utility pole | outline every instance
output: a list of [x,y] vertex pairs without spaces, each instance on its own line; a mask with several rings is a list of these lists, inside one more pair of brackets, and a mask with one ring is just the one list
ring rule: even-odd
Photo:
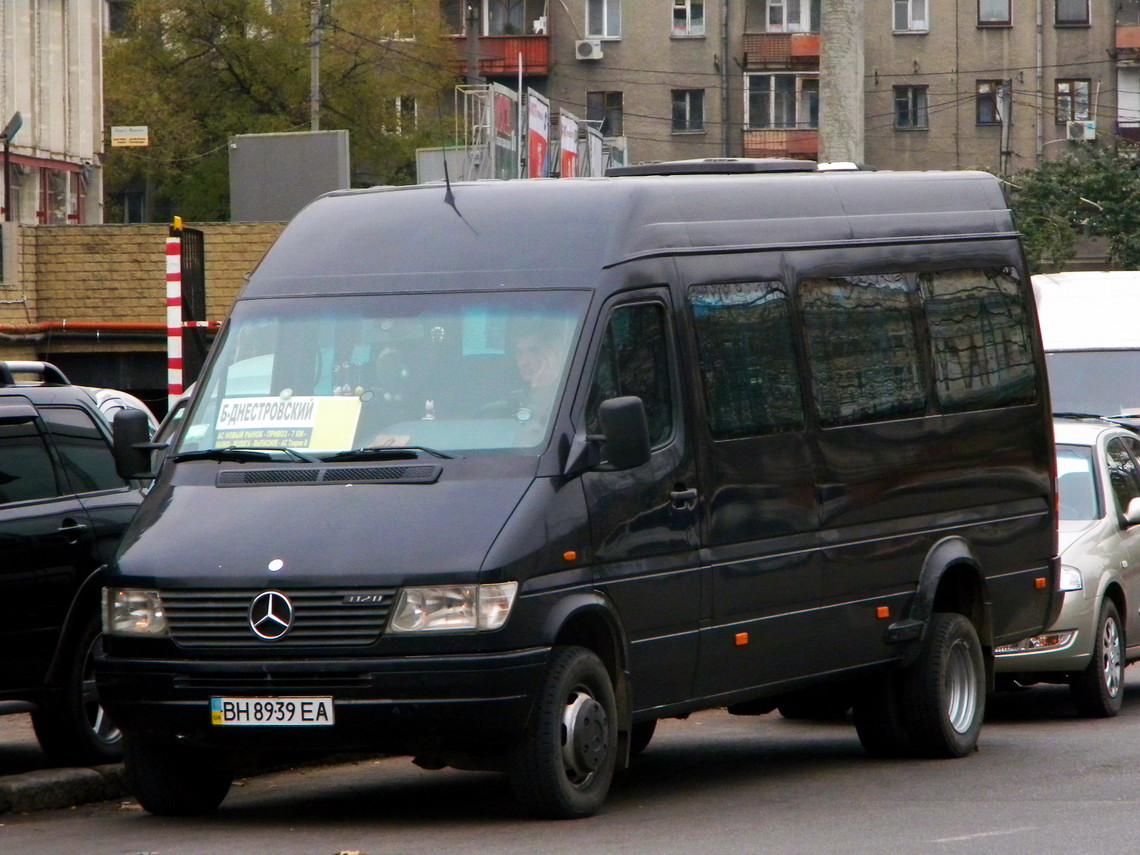
[[864,0],[821,0],[820,111],[820,161],[848,161],[859,163],[864,161],[865,118],[864,103]]
[[479,85],[484,82],[480,72],[480,28],[481,0],[467,0],[465,9],[466,19],[466,76],[467,84],[471,86]]
[[321,103],[320,84],[320,48],[322,25],[322,11],[321,6],[322,0],[310,0],[310,130],[314,132],[320,130],[320,107]]

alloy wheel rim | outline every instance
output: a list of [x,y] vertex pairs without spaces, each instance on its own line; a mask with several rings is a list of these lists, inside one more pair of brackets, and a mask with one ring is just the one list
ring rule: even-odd
[[1105,623],[1101,637],[1102,657],[1102,668],[1105,689],[1109,697],[1115,698],[1122,689],[1122,664],[1121,641],[1119,629],[1115,620],[1109,618]]

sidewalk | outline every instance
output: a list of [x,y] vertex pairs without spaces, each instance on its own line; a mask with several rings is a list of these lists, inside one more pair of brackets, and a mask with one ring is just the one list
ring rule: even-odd
[[[55,768],[38,747],[28,713],[0,714],[0,813],[65,808],[84,803],[119,798],[128,795],[121,763],[90,768]],[[19,708],[12,704],[0,703],[0,712]]]

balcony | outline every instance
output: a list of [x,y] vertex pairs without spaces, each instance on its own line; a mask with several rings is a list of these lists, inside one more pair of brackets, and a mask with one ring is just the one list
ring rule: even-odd
[[745,66],[747,70],[758,70],[775,68],[786,69],[815,69],[819,67],[820,51],[820,36],[814,33],[744,33]]
[[786,157],[809,160],[818,160],[819,144],[819,129],[744,129],[743,134],[743,145],[742,152],[744,157]]
[[1115,39],[1117,64],[1121,66],[1131,66],[1140,65],[1140,24],[1131,26],[1117,26]]
[[[479,74],[485,77],[517,76],[519,72],[519,57],[521,53],[522,71],[524,76],[549,75],[549,35],[479,36]],[[466,74],[467,69],[466,62],[467,38],[463,36],[452,36],[459,59],[456,69],[458,74]]]

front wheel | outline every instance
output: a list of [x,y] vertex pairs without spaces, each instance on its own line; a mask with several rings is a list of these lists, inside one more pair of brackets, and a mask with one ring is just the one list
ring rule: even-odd
[[510,755],[508,768],[514,793],[520,803],[537,815],[550,818],[577,818],[591,815],[600,808],[608,792],[615,770],[617,747],[617,711],[611,679],[600,659],[593,652],[581,647],[568,646],[554,648],[531,718],[522,736]]
[[116,762],[122,758],[122,735],[100,704],[93,675],[94,655],[101,631],[98,615],[91,615],[69,647],[63,687],[58,696],[32,713],[32,723],[38,741],[46,754],[57,763],[65,765],[96,765]]
[[1118,610],[1112,601],[1105,599],[1100,609],[1092,657],[1085,670],[1076,675],[1070,683],[1070,692],[1074,705],[1083,717],[1111,717],[1118,714],[1122,706],[1124,669],[1124,644]]
[[210,753],[184,746],[163,744],[128,736],[124,743],[125,771],[128,784],[142,807],[150,813],[163,816],[192,816],[210,813],[220,805],[229,791],[234,777],[231,769]]

